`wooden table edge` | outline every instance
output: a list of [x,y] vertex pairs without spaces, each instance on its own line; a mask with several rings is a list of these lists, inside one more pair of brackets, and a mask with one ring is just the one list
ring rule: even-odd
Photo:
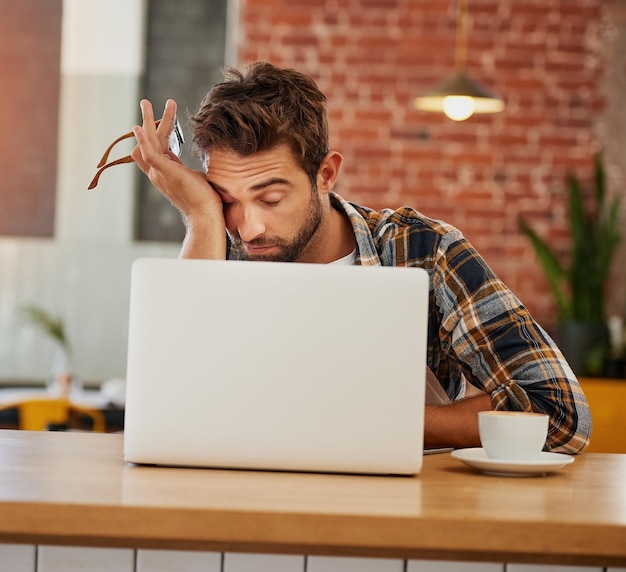
[[[464,520],[446,520],[375,516],[308,514],[243,511],[211,511],[165,507],[155,507],[66,504],[62,505],[17,502],[3,504],[0,525],[0,542],[23,544],[240,552],[341,556],[358,556],[386,558],[585,565],[626,567],[626,527],[579,523],[566,523],[556,536],[554,523],[516,522],[507,521],[506,534],[518,537],[515,549],[506,548],[507,538],[502,537],[502,522],[496,520],[468,523]],[[525,535],[532,527],[532,534]]]

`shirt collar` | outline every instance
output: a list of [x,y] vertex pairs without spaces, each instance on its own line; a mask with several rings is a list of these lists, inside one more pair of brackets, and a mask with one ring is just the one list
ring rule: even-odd
[[334,192],[330,192],[331,205],[336,209],[344,212],[348,217],[354,231],[356,246],[356,265],[371,266],[381,266],[382,264],[377,252],[368,224],[364,218],[353,205]]

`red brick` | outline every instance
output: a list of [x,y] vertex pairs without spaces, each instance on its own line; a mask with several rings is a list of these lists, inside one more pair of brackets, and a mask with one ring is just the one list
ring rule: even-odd
[[338,190],[353,200],[375,207],[409,204],[432,216],[455,223],[483,248],[490,263],[547,321],[554,316],[554,303],[528,241],[517,231],[517,215],[524,214],[563,251],[568,247],[564,174],[573,167],[585,178],[591,175],[590,157],[599,145],[598,136],[607,104],[605,75],[611,69],[604,60],[601,13],[607,9],[600,0],[477,0],[470,2],[471,22],[468,50],[468,69],[471,75],[502,94],[507,104],[504,114],[475,116],[462,123],[454,123],[442,115],[415,110],[413,98],[449,76],[453,72],[455,15],[453,2],[437,0],[368,0],[364,2],[315,0],[298,6],[291,0],[241,0],[246,18],[241,34],[240,59],[261,55],[280,65],[294,65],[312,74],[330,97],[331,141],[346,157]]

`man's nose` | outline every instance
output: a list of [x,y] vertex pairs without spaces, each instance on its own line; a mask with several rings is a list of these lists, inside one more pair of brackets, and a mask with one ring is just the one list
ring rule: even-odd
[[246,209],[241,213],[241,217],[237,224],[237,228],[239,235],[244,242],[250,242],[262,236],[265,232],[265,226],[259,213],[258,213],[253,209]]

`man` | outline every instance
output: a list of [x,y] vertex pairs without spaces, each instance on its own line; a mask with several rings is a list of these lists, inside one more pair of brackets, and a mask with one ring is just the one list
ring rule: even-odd
[[[131,156],[153,183],[180,211],[187,229],[180,256],[188,258],[233,259],[421,267],[428,270],[431,280],[428,345],[428,367],[445,402],[425,407],[425,446],[479,446],[477,412],[492,409],[536,411],[550,414],[547,449],[572,453],[582,450],[588,442],[591,424],[587,403],[577,381],[558,349],[515,297],[492,273],[486,264],[457,229],[407,208],[377,212],[347,202],[332,191],[342,166],[342,155],[328,147],[328,131],[324,96],[311,79],[293,70],[279,69],[267,63],[255,63],[243,73],[232,69],[206,96],[197,114],[190,118],[194,144],[203,159],[206,173],[190,170],[166,147],[176,116],[176,103],[169,99],[160,124],[156,126],[151,103],[142,100],[143,125],[132,129],[138,143]],[[478,389],[468,398],[466,388]]]

